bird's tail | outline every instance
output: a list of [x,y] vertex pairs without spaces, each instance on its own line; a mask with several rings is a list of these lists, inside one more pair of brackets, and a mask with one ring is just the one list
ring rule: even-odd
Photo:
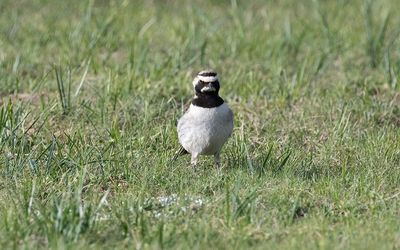
[[172,161],[178,160],[177,159],[178,157],[186,154],[189,154],[189,152],[187,151],[181,146],[179,150],[177,151],[172,159]]

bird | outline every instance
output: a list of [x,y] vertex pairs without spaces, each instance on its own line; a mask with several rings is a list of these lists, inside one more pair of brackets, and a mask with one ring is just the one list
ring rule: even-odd
[[181,146],[176,155],[175,159],[179,156],[187,153],[191,154],[191,165],[195,171],[199,155],[213,155],[216,168],[220,170],[220,153],[223,146],[232,134],[233,128],[233,120],[234,116],[231,109],[219,95],[220,84],[217,72],[213,70],[203,70],[198,73],[192,82],[195,94],[188,109],[178,121],[177,128],[179,142]]

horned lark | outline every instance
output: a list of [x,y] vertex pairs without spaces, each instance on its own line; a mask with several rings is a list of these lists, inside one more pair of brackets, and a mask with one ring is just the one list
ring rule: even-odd
[[232,133],[233,127],[233,114],[230,108],[218,94],[220,85],[216,71],[206,70],[198,73],[193,82],[193,86],[195,91],[195,95],[187,112],[179,119],[177,128],[179,140],[182,147],[180,153],[191,153],[191,165],[195,168],[199,155],[214,155],[215,164],[218,169],[220,166],[220,152],[222,147]]

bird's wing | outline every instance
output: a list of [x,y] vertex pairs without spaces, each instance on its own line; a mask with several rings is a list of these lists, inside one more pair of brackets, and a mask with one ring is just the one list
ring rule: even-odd
[[[187,116],[188,110],[190,106],[190,103],[187,103],[186,106],[188,106],[185,113],[184,114],[177,122],[177,127],[178,133],[180,129],[181,131],[181,127],[185,121],[186,119],[187,121]],[[187,154],[189,154],[189,152],[184,149],[183,146],[180,145],[180,146],[179,150],[177,150],[172,160],[173,161],[174,161],[180,156]]]
[[172,160],[174,161],[180,156],[187,154],[189,154],[188,150],[187,152],[182,146],[180,148],[175,154]]

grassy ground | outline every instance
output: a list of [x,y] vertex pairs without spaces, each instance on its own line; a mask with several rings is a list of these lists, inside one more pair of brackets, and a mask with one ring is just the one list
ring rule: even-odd
[[[232,249],[400,249],[400,2],[396,0],[368,1],[323,0],[241,1],[57,1],[1,0],[0,5],[0,241],[2,248],[107,249],[137,248],[204,249],[211,248]],[[176,122],[192,97],[191,82],[195,72],[212,67],[221,75],[221,94],[235,112],[235,131],[222,153],[223,170],[220,174],[212,167],[212,159],[203,156],[196,174],[190,168],[188,155],[175,162],[169,161],[177,148]]]

